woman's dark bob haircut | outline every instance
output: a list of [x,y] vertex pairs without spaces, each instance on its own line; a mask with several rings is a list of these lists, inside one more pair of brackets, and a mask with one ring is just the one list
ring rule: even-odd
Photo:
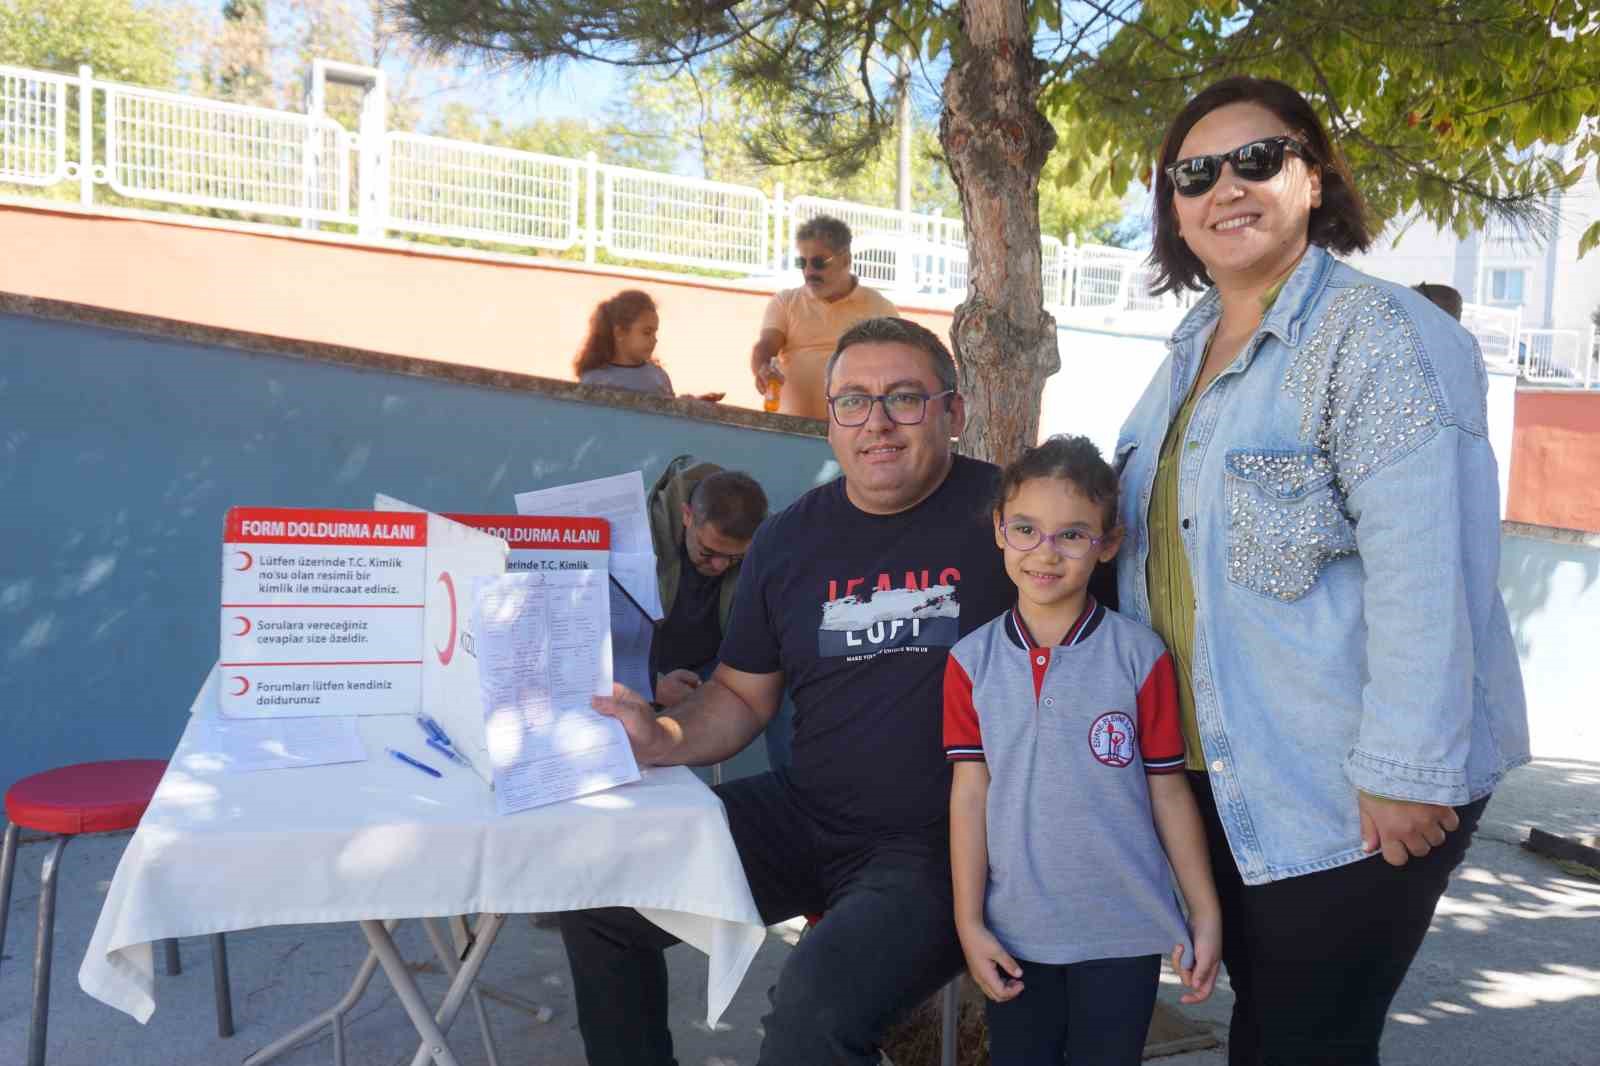
[[1174,119],[1164,138],[1155,173],[1154,234],[1150,262],[1156,271],[1154,294],[1185,289],[1201,290],[1212,283],[1203,265],[1178,234],[1173,185],[1166,172],[1192,128],[1209,113],[1232,103],[1253,103],[1275,114],[1307,148],[1306,165],[1320,168],[1322,176],[1321,204],[1310,212],[1308,241],[1341,254],[1367,250],[1372,241],[1364,204],[1353,183],[1349,169],[1334,148],[1314,110],[1301,94],[1282,81],[1236,76],[1213,83],[1190,100]]

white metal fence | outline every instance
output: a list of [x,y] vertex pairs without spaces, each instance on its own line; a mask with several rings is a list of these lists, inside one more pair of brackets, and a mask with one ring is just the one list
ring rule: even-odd
[[1600,386],[1600,375],[1597,371],[1593,327],[1588,330],[1524,329],[1519,337],[1521,373],[1530,382],[1586,388]]
[[1518,368],[1518,337],[1521,330],[1521,307],[1509,308],[1467,303],[1462,308],[1461,323],[1478,341],[1484,363],[1488,368],[1512,371]]
[[599,167],[604,183],[604,210],[600,214],[604,248],[612,255],[623,258],[714,269],[766,273],[769,265],[770,203],[764,192],[752,188],[608,165]]
[[385,224],[391,230],[558,250],[570,249],[582,239],[578,202],[583,185],[582,165],[574,160],[395,131],[385,134],[386,157]]
[[[590,262],[599,257],[770,277],[786,272],[796,227],[819,214],[835,215],[852,226],[854,270],[866,283],[896,292],[956,300],[967,291],[968,265],[962,221],[808,195],[785,201],[781,185],[772,198],[760,189],[539,154],[384,129],[383,78],[372,70],[359,132],[350,132],[322,113],[320,83],[312,84],[310,114],[252,107],[96,79],[86,66],[75,76],[0,66],[0,183],[46,188],[77,182],[80,202],[91,204],[102,186],[128,201],[236,213],[266,221],[349,226],[366,237],[406,234],[562,252],[581,246]],[[1045,301],[1053,306],[1146,310],[1177,305],[1149,297],[1141,254],[1041,238]],[[71,133],[75,102],[77,138]]]
[[322,221],[339,221],[349,216],[349,135],[335,122],[299,114],[245,106],[102,82],[105,101],[105,169],[110,189],[125,197],[193,206]]
[[[95,79],[86,66],[73,76],[0,65],[0,183],[40,189],[76,184],[81,203],[91,204],[100,185],[133,202],[232,212],[267,220],[354,227],[363,237],[406,234],[562,252],[582,247],[586,257],[714,270],[768,278],[786,273],[797,227],[822,213],[843,219],[853,230],[853,268],[865,283],[897,293],[955,301],[969,285],[966,241],[962,220],[812,196],[785,197],[781,184],[771,198],[760,189],[534,153],[384,129],[384,81],[379,71],[319,62],[313,67],[370,75],[358,134],[322,115],[322,84],[313,80],[310,114],[250,107]],[[1101,314],[1172,311],[1188,300],[1150,295],[1151,272],[1141,252],[1041,237],[1041,264],[1046,305]],[[1524,330],[1518,312],[1468,304],[1462,322],[1478,339],[1487,363],[1544,383],[1600,387],[1591,331]]]
[[30,185],[49,186],[67,178],[67,77],[12,68],[0,67],[0,180]]

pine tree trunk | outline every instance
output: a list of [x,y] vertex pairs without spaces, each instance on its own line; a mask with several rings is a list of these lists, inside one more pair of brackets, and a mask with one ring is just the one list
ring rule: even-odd
[[960,17],[965,37],[944,84],[940,137],[963,204],[968,260],[968,297],[955,311],[952,333],[969,418],[961,442],[962,453],[1004,464],[1037,440],[1044,381],[1059,368],[1054,320],[1044,311],[1037,182],[1056,139],[1053,128],[1037,108],[1042,65],[1034,55],[1025,0],[962,0]]

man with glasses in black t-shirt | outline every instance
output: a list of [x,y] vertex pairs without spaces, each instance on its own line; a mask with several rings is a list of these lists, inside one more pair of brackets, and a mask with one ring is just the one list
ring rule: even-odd
[[[991,465],[953,455],[951,444],[966,418],[952,357],[935,334],[904,319],[879,317],[846,331],[825,370],[831,445],[843,476],[808,493],[763,525],[749,548],[715,674],[669,713],[658,717],[642,698],[623,689],[594,705],[623,723],[641,765],[704,765],[730,758],[762,732],[788,686],[797,707],[792,766],[718,787],[755,901],[767,923],[826,911],[825,919],[793,949],[774,988],[759,1063],[768,1066],[876,1063],[881,1036],[897,1016],[935,991],[964,965],[953,923],[948,845],[949,770],[942,753],[942,676],[950,645],[1009,606],[1011,590],[986,512],[998,473]],[[660,952],[675,939],[627,908],[565,913],[560,918],[574,978],[580,1026],[591,1066],[666,1066],[675,1062],[666,1017],[666,971]]]

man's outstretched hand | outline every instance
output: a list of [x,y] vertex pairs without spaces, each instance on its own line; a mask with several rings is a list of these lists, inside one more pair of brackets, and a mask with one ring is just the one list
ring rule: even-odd
[[652,705],[637,693],[619,683],[614,683],[612,697],[592,697],[591,705],[598,713],[615,719],[621,723],[627,735],[636,758],[643,765],[657,765],[657,759],[671,744],[674,736],[658,717]]

